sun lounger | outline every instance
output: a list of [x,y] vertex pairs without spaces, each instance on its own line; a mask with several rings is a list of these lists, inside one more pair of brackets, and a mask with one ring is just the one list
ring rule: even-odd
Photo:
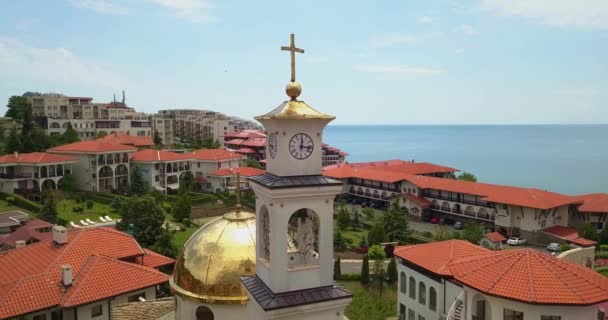
[[88,218],[85,220],[90,224],[92,225],[96,223],[95,222]]
[[89,226],[89,224],[83,220],[80,220],[81,225],[85,226]]
[[100,216],[99,219],[102,223],[109,222],[102,216]]
[[81,227],[72,221],[70,221],[70,225],[75,228],[78,228]]
[[113,221],[112,217],[111,219],[107,214],[105,217],[105,219],[109,222]]

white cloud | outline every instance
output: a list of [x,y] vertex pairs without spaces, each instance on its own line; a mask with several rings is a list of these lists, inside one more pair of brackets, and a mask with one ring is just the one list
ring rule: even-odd
[[193,22],[212,22],[218,20],[210,14],[210,11],[215,8],[208,0],[151,0],[156,3],[170,10],[173,14],[179,18]]
[[112,66],[87,60],[77,56],[69,50],[64,48],[38,48],[27,45],[15,39],[0,37],[0,70],[2,70],[0,81],[9,81],[13,79],[26,80],[33,82],[44,82],[55,83],[59,82],[71,84],[85,84],[110,88],[122,87],[123,80],[112,70]]
[[417,20],[418,23],[423,23],[425,24],[430,23],[431,23],[435,20],[431,17],[427,16],[421,16],[423,17],[419,17]]
[[387,34],[375,36],[370,39],[370,45],[375,48],[381,48],[386,47],[403,44],[407,44],[410,45],[416,43],[417,41],[416,37],[410,35],[397,33],[387,33]]
[[430,68],[424,67],[406,66],[392,65],[357,65],[353,67],[355,71],[365,72],[380,73],[395,73],[410,74],[431,75],[440,74],[446,72],[441,69]]
[[462,24],[456,29],[466,35],[471,36],[478,35],[479,33],[473,26],[466,24]]
[[608,1],[604,0],[481,0],[481,9],[502,16],[517,16],[537,20],[544,24],[556,26],[570,26],[590,28],[608,28]]
[[108,1],[106,0],[69,0],[69,2],[78,7],[94,11],[102,14],[119,15],[126,14],[128,10],[124,7]]

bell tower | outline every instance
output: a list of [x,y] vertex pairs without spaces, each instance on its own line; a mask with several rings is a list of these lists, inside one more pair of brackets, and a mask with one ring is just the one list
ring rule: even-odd
[[250,184],[256,196],[256,275],[251,277],[241,277],[249,296],[248,312],[251,319],[308,319],[342,319],[345,306],[352,300],[352,293],[333,283],[333,209],[335,196],[342,192],[342,182],[323,176],[321,171],[322,155],[321,150],[323,129],[335,117],[319,112],[298,99],[302,88],[295,80],[295,52],[304,53],[302,49],[296,48],[292,33],[290,46],[281,48],[291,52],[292,75],[286,91],[290,99],[266,114],[256,117],[267,129],[266,161],[267,171],[264,175],[250,178]]

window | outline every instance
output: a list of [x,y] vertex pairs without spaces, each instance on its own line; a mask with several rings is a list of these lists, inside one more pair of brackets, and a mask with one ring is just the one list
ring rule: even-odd
[[61,310],[56,310],[51,312],[51,320],[62,320],[63,317],[62,316],[63,314]]
[[45,313],[43,314],[37,315],[32,318],[34,320],[46,320],[47,318],[46,319],[46,315]]
[[422,315],[418,315],[418,320],[425,320],[425,319]]
[[411,276],[410,275],[409,282],[409,297],[413,299],[416,299],[416,284],[415,279]]
[[437,294],[435,288],[431,286],[429,290],[429,306],[430,310],[435,311],[436,311],[437,301]]
[[415,316],[415,311],[412,309],[408,309],[408,318],[406,319],[411,320],[416,320],[415,318],[416,314]]
[[551,316],[541,315],[541,320],[561,320],[561,316]]
[[141,292],[143,293],[137,293],[139,294],[132,295],[128,297],[128,301],[129,303],[134,302],[139,302],[139,298],[141,297],[145,299],[146,295],[145,296],[145,292]]
[[100,304],[97,305],[92,307],[91,310],[91,317],[95,317],[103,315],[102,305]]
[[155,170],[159,170],[160,166],[159,163],[156,163],[155,166]]
[[155,175],[155,181],[158,182],[159,180],[159,175]]
[[213,320],[214,318],[213,312],[207,307],[203,306],[199,306],[196,310],[196,320]]
[[523,312],[521,312],[513,310],[508,309],[504,309],[503,314],[503,319],[506,320],[523,320]]
[[399,311],[399,320],[406,320],[406,306],[402,304],[400,304]]
[[404,272],[401,272],[400,277],[400,291],[404,294],[406,294],[407,280],[407,278]]
[[424,283],[423,282],[419,282],[419,294],[418,292],[419,299],[419,303],[425,305],[426,303],[426,287]]

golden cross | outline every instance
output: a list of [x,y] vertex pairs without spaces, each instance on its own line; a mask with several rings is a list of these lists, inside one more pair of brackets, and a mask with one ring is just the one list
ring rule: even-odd
[[295,82],[295,52],[302,53],[304,53],[304,50],[296,47],[295,44],[295,35],[291,33],[290,38],[290,46],[283,46],[282,45],[281,50],[286,51],[290,51],[291,55],[291,82]]

